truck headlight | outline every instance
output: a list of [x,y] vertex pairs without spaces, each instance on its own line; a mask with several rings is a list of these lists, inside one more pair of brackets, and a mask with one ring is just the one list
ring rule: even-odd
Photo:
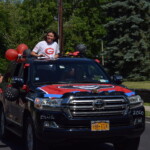
[[143,105],[143,101],[139,95],[134,96],[128,97],[129,103],[130,104],[130,108],[134,108],[139,107]]
[[54,99],[48,98],[35,98],[34,105],[35,108],[40,109],[48,109],[52,108],[50,109],[60,108],[61,106],[62,99],[58,98],[52,98]]

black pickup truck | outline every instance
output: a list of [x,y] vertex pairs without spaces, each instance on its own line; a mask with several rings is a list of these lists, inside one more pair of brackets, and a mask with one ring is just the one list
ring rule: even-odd
[[68,139],[71,140],[87,141],[88,143],[97,142],[113,142],[115,150],[137,150],[140,141],[140,137],[144,130],[145,126],[145,112],[142,99],[135,92],[128,89],[121,85],[121,80],[116,76],[112,79],[107,75],[102,66],[95,61],[87,58],[59,58],[56,60],[45,60],[29,58],[22,62],[12,61],[9,66],[1,84],[0,93],[0,137],[3,138],[7,130],[11,131],[24,139],[27,150],[37,150],[40,146],[38,145],[44,142],[48,143],[53,142],[61,142]]

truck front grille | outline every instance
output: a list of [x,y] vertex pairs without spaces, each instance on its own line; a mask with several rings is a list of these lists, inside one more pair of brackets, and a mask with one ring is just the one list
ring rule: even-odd
[[95,97],[89,96],[83,96],[79,97],[75,96],[77,97],[71,97],[69,103],[68,102],[70,114],[73,116],[71,117],[80,117],[84,116],[85,117],[89,117],[108,116],[112,116],[123,115],[127,112],[128,108],[128,102],[124,96],[112,96],[114,97],[106,96],[93,96]]

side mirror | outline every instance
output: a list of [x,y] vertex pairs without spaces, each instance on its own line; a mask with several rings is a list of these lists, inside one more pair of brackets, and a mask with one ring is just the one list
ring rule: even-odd
[[117,84],[121,84],[123,81],[123,77],[120,75],[113,75],[111,78],[113,82]]
[[23,78],[17,77],[13,77],[12,79],[12,83],[13,87],[22,87],[24,83],[24,82]]

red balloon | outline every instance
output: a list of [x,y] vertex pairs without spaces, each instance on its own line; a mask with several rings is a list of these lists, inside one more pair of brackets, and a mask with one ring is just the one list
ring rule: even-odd
[[18,56],[18,52],[14,49],[8,49],[5,53],[5,57],[9,60],[11,61],[16,60]]
[[28,48],[28,46],[26,44],[22,43],[23,44],[18,45],[16,49],[17,50],[19,54],[23,54],[24,50],[27,50]]

